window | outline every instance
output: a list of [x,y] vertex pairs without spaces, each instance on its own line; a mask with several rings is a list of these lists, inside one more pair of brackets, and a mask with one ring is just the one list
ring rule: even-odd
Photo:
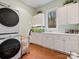
[[52,11],[48,13],[48,28],[56,28],[56,11]]
[[50,30],[50,28],[52,32],[54,28],[55,31],[56,29],[56,10],[52,11],[51,11],[47,13],[46,12],[46,17],[45,21],[46,19],[45,23],[46,25],[45,24],[46,30]]

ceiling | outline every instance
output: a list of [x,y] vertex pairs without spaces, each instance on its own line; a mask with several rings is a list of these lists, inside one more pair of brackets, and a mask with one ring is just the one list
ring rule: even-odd
[[32,7],[35,8],[39,7],[48,3],[54,0],[22,0],[23,2]]

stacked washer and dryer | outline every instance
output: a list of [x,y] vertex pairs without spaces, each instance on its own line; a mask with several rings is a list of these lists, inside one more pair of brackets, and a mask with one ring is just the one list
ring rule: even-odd
[[0,6],[0,59],[19,59],[21,56],[21,45],[20,42],[21,44],[19,33],[19,15],[17,11],[13,9],[4,7],[2,6]]

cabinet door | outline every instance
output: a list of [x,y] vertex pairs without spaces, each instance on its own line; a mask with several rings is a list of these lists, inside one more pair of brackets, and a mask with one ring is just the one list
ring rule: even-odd
[[74,24],[79,23],[79,8],[78,3],[74,4],[69,4],[67,8],[67,10],[68,16],[67,14],[68,18],[68,24]]
[[42,46],[53,49],[54,47],[54,38],[55,40],[54,35],[46,34],[42,36],[45,36],[41,38],[43,39],[41,41],[42,43],[41,42]]
[[[42,45],[42,43],[43,35],[38,33],[32,33],[30,38],[30,42],[33,43],[40,45]],[[41,39],[41,37],[42,37],[42,38]]]
[[63,36],[60,36],[60,35],[55,38],[58,38],[54,40],[54,47],[56,48],[53,48],[60,51],[64,51],[65,45],[65,39],[64,41]]
[[65,52],[69,52],[68,53],[71,51],[75,52],[79,52],[79,50],[78,45],[79,47],[78,43],[79,41],[77,36],[68,36],[70,37],[66,40],[65,45]]
[[39,14],[38,14],[33,17],[33,19],[32,24],[35,25],[39,25],[44,26],[45,17],[43,13]]
[[60,8],[58,8],[56,13],[58,13],[56,15],[57,25],[62,25],[67,24],[67,6]]

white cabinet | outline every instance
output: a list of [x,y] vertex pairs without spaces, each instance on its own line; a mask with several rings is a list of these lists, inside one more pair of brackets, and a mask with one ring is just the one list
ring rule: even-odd
[[50,35],[46,34],[41,35],[44,36],[40,39],[43,39],[41,41],[41,45],[48,48],[54,49],[54,45],[55,35],[52,35],[48,34]]
[[52,34],[38,33],[33,33],[31,36],[31,43],[34,43],[42,46],[56,50],[65,52],[69,53],[70,51],[77,52],[79,53],[79,36],[77,35],[71,35],[67,34],[69,35],[65,34],[67,35],[63,34]]
[[56,37],[54,41],[54,49],[57,50],[62,51],[67,53],[71,52],[70,51],[79,53],[79,36],[75,35],[58,35],[60,34],[56,35]]
[[65,45],[64,42],[65,44],[64,36],[60,35],[50,34],[46,34],[44,35],[45,39],[44,37],[41,42],[42,42],[42,46],[44,46],[52,49],[61,51],[65,51],[64,47],[65,49]]
[[70,24],[75,24],[79,23],[79,3],[74,3],[76,4],[70,4],[66,5],[63,7],[57,9],[57,17],[56,15],[57,19],[56,17],[57,23],[57,25],[61,25]]
[[67,24],[67,6],[59,8],[58,8],[56,12],[56,17],[57,25],[62,25]]
[[37,33],[32,33],[30,37],[30,42],[37,44],[39,44],[40,46],[42,39],[40,38],[41,36],[41,35]]
[[65,52],[70,52],[71,51],[79,53],[79,39],[78,41],[79,37],[77,36],[67,36],[68,39],[66,39],[65,44]]
[[53,42],[55,42],[54,46],[55,44],[55,48],[53,48],[60,51],[64,51],[64,42],[61,38],[61,40],[59,39],[57,39]]
[[65,43],[64,45],[65,42],[64,37],[60,35],[58,35],[54,41],[54,49],[57,50],[61,51],[65,51],[65,48],[64,50],[65,47]]
[[40,33],[32,33],[31,37],[30,38],[30,42],[33,43],[43,46],[49,48],[54,49],[54,45],[55,41],[54,42],[55,38],[55,35],[48,34]]
[[41,14],[36,14],[38,15],[33,16],[32,25],[39,25],[44,26],[45,17],[44,13],[39,13]]
[[68,19],[68,24],[74,24],[79,23],[79,4],[77,3],[75,4],[69,4],[67,8],[67,11],[68,15],[67,13],[68,18],[67,21]]

